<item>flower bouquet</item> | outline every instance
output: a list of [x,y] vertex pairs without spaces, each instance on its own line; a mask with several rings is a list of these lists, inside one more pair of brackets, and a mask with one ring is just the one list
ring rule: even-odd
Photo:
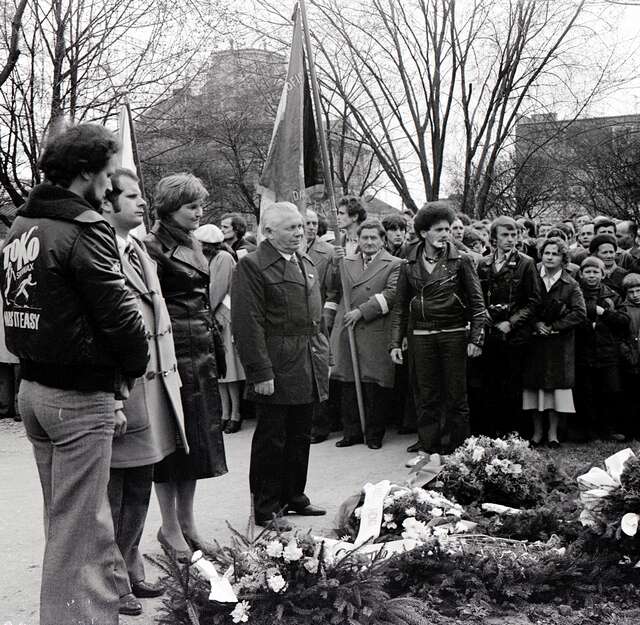
[[441,487],[444,494],[463,504],[490,502],[517,508],[533,506],[540,503],[545,493],[545,489],[540,455],[529,447],[529,443],[516,435],[512,435],[506,438],[493,439],[486,436],[470,437],[447,459],[435,485]]
[[620,539],[625,536],[636,537],[640,518],[640,460],[631,449],[625,449],[605,459],[605,470],[595,467],[585,474],[577,477],[580,490],[580,497],[583,508],[580,515],[580,522],[602,537]]
[[443,537],[452,534],[466,532],[476,525],[462,519],[464,511],[460,505],[448,499],[438,492],[415,487],[408,487],[382,482],[373,487],[379,490],[377,501],[370,502],[371,485],[366,485],[359,497],[338,517],[339,532],[342,541],[360,545],[370,540],[376,543],[384,543],[401,539],[415,543],[423,542],[435,536]]
[[[226,625],[242,623],[257,625],[313,623],[320,625],[348,625],[354,623],[369,625],[391,622],[401,625],[429,625],[421,615],[419,603],[410,598],[391,599],[385,590],[384,560],[360,554],[357,550],[337,557],[325,549],[324,541],[307,534],[285,535],[264,531],[254,541],[236,533],[232,545],[207,554],[208,560],[203,563],[202,553],[197,555],[200,560],[182,572],[156,561],[169,575],[167,596],[158,623],[175,625]],[[222,597],[214,589],[222,577],[231,588]],[[222,576],[216,571],[226,571]]]

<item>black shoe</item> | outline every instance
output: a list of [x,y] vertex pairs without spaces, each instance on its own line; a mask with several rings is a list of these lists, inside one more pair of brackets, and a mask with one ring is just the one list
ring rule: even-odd
[[551,449],[557,449],[561,447],[561,443],[559,441],[555,440],[549,440],[547,444],[547,446]]
[[408,447],[406,451],[409,453],[414,453],[422,451],[425,451],[422,446],[421,442],[420,441],[416,441],[416,442]]
[[230,434],[238,432],[241,428],[241,421],[239,420],[229,420],[226,425],[224,429],[224,433],[226,434]]
[[326,510],[310,504],[301,508],[290,508],[287,510],[288,514],[295,514],[301,516],[322,516],[326,514]]
[[328,439],[328,435],[324,434],[326,435],[312,435],[310,439],[310,444],[315,444],[323,442]]
[[163,583],[159,581],[155,583],[148,582],[144,580],[138,582],[132,583],[132,592],[135,597],[140,598],[152,598],[161,596],[166,591],[166,587]]
[[374,450],[380,449],[382,446],[381,442],[377,441],[369,441],[367,444],[368,448]]
[[364,442],[362,438],[350,439],[352,438],[343,438],[335,443],[336,447],[340,448],[352,446],[357,444],[361,444]]
[[287,532],[292,530],[293,526],[285,519],[280,516],[274,517],[276,518],[266,519],[257,517],[255,520],[255,524],[259,526],[279,532]]
[[132,593],[130,593],[119,598],[119,614],[125,615],[136,616],[140,615],[142,612],[142,605],[136,598]]
[[539,441],[533,440],[535,439],[530,439],[529,442],[530,447],[534,449],[541,447],[544,443],[544,440],[542,439]]
[[218,552],[218,547],[215,545],[206,541],[198,540],[191,537],[183,531],[183,536],[189,547],[193,552],[200,550],[206,554],[206,553],[210,554]]
[[157,534],[157,539],[166,554],[171,558],[182,564],[191,563],[192,552],[187,550],[181,551],[177,550],[168,542],[163,533],[160,527]]

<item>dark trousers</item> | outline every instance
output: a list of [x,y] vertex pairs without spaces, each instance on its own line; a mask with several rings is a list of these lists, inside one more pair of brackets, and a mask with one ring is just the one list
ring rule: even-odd
[[416,430],[416,409],[413,389],[415,385],[411,381],[412,372],[409,366],[408,359],[408,351],[403,352],[404,360],[403,364],[395,367],[394,404],[402,407],[398,422],[398,427],[407,430]]
[[253,496],[255,517],[257,521],[269,520],[285,506],[295,509],[307,506],[310,502],[304,493],[307,477],[313,404],[285,405],[255,403],[257,422],[252,441],[250,467],[250,489]]
[[[369,442],[381,442],[385,433],[385,421],[390,413],[392,394],[392,389],[384,388],[374,383],[363,382],[362,387],[366,430],[364,438]],[[362,439],[363,437],[358,409],[355,383],[342,383],[341,394],[341,410],[344,438],[349,439]]]
[[580,422],[570,423],[569,436],[572,440],[582,441],[600,438],[607,438],[613,433],[622,433],[626,434],[621,414],[620,380],[618,367],[614,365],[610,367],[593,367],[577,365],[576,370],[575,400],[577,415]]
[[19,385],[18,372],[19,366],[14,364],[0,363],[0,418],[9,417],[14,417],[16,413],[17,393],[17,389]]
[[[114,528],[116,542],[125,563],[129,579],[132,584],[145,580],[145,574],[143,560],[138,549],[142,535],[149,505],[151,491],[153,471],[153,464],[144,466],[127,468],[111,468],[108,489],[108,494]],[[120,591],[120,595],[126,594],[124,586]]]
[[466,382],[467,340],[466,332],[455,332],[412,336],[416,387],[415,392],[418,435],[422,446],[425,450],[433,452],[450,453],[468,437],[470,432]]
[[522,431],[523,425],[522,400],[524,355],[527,347],[523,345],[513,345],[504,339],[501,333],[494,331],[488,335],[481,359],[478,363],[482,372],[482,404],[478,419],[477,428],[480,433],[492,436],[508,434],[513,431]]

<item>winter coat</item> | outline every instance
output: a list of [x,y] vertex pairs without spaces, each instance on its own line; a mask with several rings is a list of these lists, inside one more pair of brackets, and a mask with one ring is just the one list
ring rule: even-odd
[[[322,401],[328,397],[328,375],[329,347],[327,337],[320,331],[322,308],[320,286],[316,267],[309,256],[296,254],[290,262],[267,240],[261,242],[256,251],[248,254],[239,260],[232,279],[231,296],[231,314],[232,330],[240,358],[246,374],[248,399],[262,403],[292,405]],[[253,384],[274,379],[275,391],[271,396],[255,394]]]
[[624,303],[620,310],[629,316],[629,333],[626,338],[622,340],[621,349],[622,363],[626,370],[636,373],[640,370],[640,306],[634,304],[627,299]]
[[411,246],[406,262],[401,268],[397,286],[396,305],[392,314],[391,333],[389,348],[401,348],[404,337],[409,337],[414,329],[436,330],[463,328],[470,323],[469,342],[479,345],[483,344],[486,313],[481,287],[474,264],[469,255],[459,252],[454,245],[448,244],[445,252],[429,275],[422,260],[424,244]]
[[[595,291],[583,284],[582,289],[586,303],[587,317],[576,330],[576,365],[600,368],[620,365],[620,343],[629,335],[629,317],[621,307],[621,299],[615,291],[606,285],[603,281]],[[606,309],[602,315],[598,316],[596,312],[596,305]]]
[[208,298],[209,280],[209,267],[198,242],[175,226],[170,227],[158,221],[144,241],[150,256],[156,261],[158,275],[171,321],[179,375],[182,382],[181,394],[189,452],[190,476],[194,479],[219,475],[227,472],[221,425],[221,407],[218,388],[213,331],[213,320]]
[[525,389],[543,389],[547,390],[572,388],[575,383],[575,328],[585,321],[586,315],[584,299],[578,283],[563,269],[560,277],[547,292],[542,280],[538,275],[539,287],[543,294],[529,322],[533,325],[540,320],[552,327],[554,334],[548,335],[539,335],[534,332],[528,348],[524,366],[523,385]]
[[[498,272],[495,271],[495,254],[485,257],[479,262],[477,269],[492,325],[496,324],[502,321],[509,321],[511,328],[506,339],[511,345],[518,345],[526,343],[529,339],[531,327],[530,321],[540,301],[541,296],[540,281],[534,262],[530,257],[514,250]],[[503,341],[503,336],[500,332],[499,338]]]
[[606,275],[603,280],[603,283],[617,293],[620,297],[624,297],[624,289],[622,283],[625,276],[627,275],[628,271],[617,265],[610,274]]
[[[349,290],[352,310],[358,308],[363,315],[354,328],[354,332],[360,367],[360,378],[362,382],[374,383],[386,388],[394,387],[395,369],[388,352],[391,318],[389,314],[394,305],[397,281],[402,261],[382,249],[364,270],[361,253],[347,255],[344,260],[345,272],[345,283],[344,288]],[[331,378],[343,382],[354,382],[354,377],[347,328],[344,323],[345,305],[341,287],[332,301],[328,301],[325,310],[331,311],[329,304],[336,304],[335,321],[329,320],[327,326],[332,327],[331,336],[331,352],[334,364],[331,371]]]
[[188,450],[184,424],[184,417],[180,392],[181,384],[178,372],[170,318],[162,294],[155,263],[144,249],[143,244],[131,239],[131,244],[141,264],[143,277],[131,265],[125,252],[122,256],[122,267],[126,282],[135,296],[144,320],[150,347],[150,359],[145,374],[137,380],[128,397],[123,403],[123,409],[127,418],[127,429],[124,435],[114,438],[111,466],[115,468],[133,467],[154,464],[174,451],[176,447],[176,432],[178,432],[184,448]]
[[335,272],[333,266],[332,261],[334,254],[334,247],[316,237],[311,244],[307,248],[306,253],[311,259],[315,265],[318,278],[320,285],[322,301],[324,302],[327,297],[327,292],[331,290],[331,286],[333,282],[332,277]]
[[3,246],[2,295],[4,299],[4,321],[7,348],[20,358],[22,377],[53,388],[112,392],[122,387],[123,377],[136,378],[144,374],[148,358],[148,349],[144,324],[133,296],[125,285],[113,229],[87,201],[67,189],[46,182],[34,187],[25,205],[20,208]]

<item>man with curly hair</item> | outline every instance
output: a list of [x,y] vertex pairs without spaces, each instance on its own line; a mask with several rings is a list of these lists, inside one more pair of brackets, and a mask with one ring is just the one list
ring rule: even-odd
[[22,381],[18,399],[27,435],[32,443],[43,493],[46,537],[40,601],[40,625],[86,624],[117,625],[120,606],[114,571],[116,548],[107,491],[116,415],[116,395],[124,397],[135,379],[145,373],[148,356],[146,330],[134,298],[125,285],[113,229],[102,216],[102,204],[116,168],[116,154],[120,146],[113,133],[98,124],[72,126],[47,142],[39,162],[46,181],[34,187],[25,205],[21,207],[4,243],[1,279],[7,347],[20,359]]

